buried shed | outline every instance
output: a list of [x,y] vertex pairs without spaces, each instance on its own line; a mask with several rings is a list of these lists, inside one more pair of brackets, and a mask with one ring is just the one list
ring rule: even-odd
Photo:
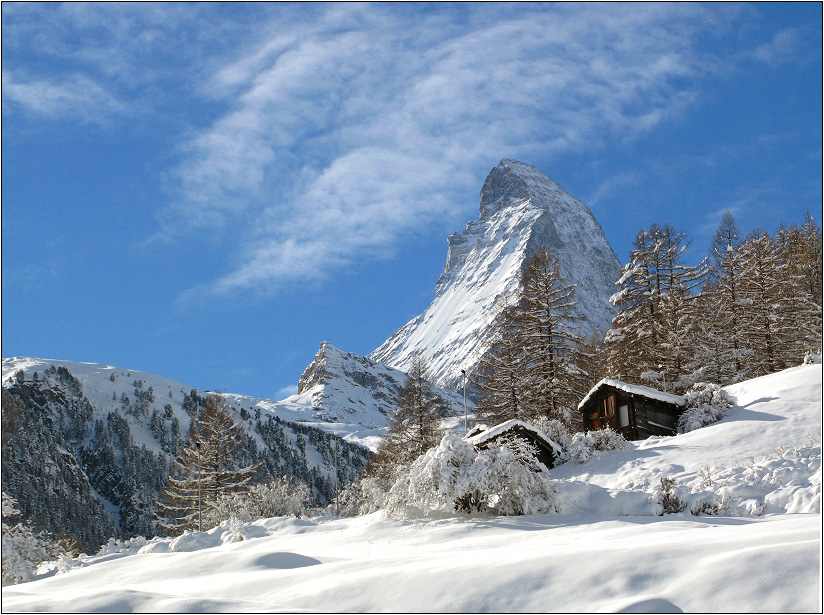
[[662,392],[652,388],[627,383],[612,379],[603,379],[595,385],[577,407],[583,415],[584,425],[587,430],[596,430],[608,427],[621,434],[628,440],[642,440],[652,436],[668,436],[677,434],[677,421],[686,404],[686,400],[681,396]]
[[476,450],[483,450],[488,448],[503,436],[513,436],[526,441],[536,448],[538,461],[544,464],[548,469],[554,466],[562,451],[561,447],[536,427],[520,420],[509,420],[493,427],[478,426],[467,432],[467,439]]

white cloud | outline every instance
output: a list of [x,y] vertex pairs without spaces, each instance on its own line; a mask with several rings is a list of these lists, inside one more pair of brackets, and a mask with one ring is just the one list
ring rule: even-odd
[[796,59],[796,54],[801,42],[801,32],[797,29],[784,29],[773,36],[772,40],[767,43],[760,45],[753,53],[754,58],[773,66]]
[[[392,247],[437,225],[454,227],[474,214],[477,192],[488,170],[503,157],[548,160],[571,153],[603,154],[604,149],[645,135],[692,104],[701,79],[722,63],[697,47],[698,35],[725,27],[728,11],[695,4],[437,4],[161,4],[19,5],[4,8],[4,51],[12,68],[30,49],[72,67],[61,75],[9,72],[7,100],[49,117],[100,117],[138,107],[171,109],[183,119],[180,163],[168,177],[175,193],[173,202],[160,213],[160,237],[175,238],[187,233],[206,231],[238,247],[226,257],[232,268],[209,283],[207,292],[226,293],[241,289],[268,292],[296,279],[320,279],[356,261],[392,256]],[[183,295],[202,294],[204,286]]]
[[276,400],[281,400],[298,393],[298,385],[290,385],[282,388],[275,392],[275,396]]
[[66,118],[88,123],[106,124],[113,116],[124,113],[127,108],[125,104],[99,84],[80,74],[76,74],[58,81],[40,80],[24,77],[16,73],[4,73],[2,78],[3,94],[3,102],[14,108],[20,108],[31,114],[46,116],[52,118]]
[[[692,36],[712,21],[700,6],[658,5],[645,10],[621,4],[592,6],[521,6],[515,11],[494,5],[461,7],[472,16],[437,13],[421,28],[419,16],[404,16],[400,10],[373,5],[315,20],[282,24],[281,32],[214,72],[211,93],[224,97],[229,110],[188,142],[186,159],[179,169],[181,197],[162,219],[169,235],[186,228],[239,228],[244,247],[237,268],[211,286],[217,293],[244,289],[267,290],[293,279],[322,276],[352,261],[386,255],[400,238],[420,231],[436,220],[464,218],[476,204],[458,200],[477,191],[485,173],[502,157],[549,157],[570,152],[596,151],[613,139],[632,139],[647,132],[693,102],[689,82],[702,76],[702,67],[692,46]],[[458,18],[479,26],[464,27]]]

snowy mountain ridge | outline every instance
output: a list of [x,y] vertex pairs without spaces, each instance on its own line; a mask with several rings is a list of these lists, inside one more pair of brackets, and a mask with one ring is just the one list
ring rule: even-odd
[[[297,405],[308,405],[315,409],[314,418],[336,424],[345,423],[363,426],[371,430],[384,428],[397,407],[398,393],[407,378],[405,372],[387,367],[368,358],[342,351],[327,342],[322,342],[313,363],[308,366],[299,380],[298,394],[279,402],[282,407],[287,408]],[[436,388],[436,392],[442,396],[452,408],[455,414],[459,413],[462,401],[455,392]],[[373,441],[369,439],[362,442],[373,446]],[[350,437],[357,437],[354,432]]]
[[[22,511],[47,530],[54,517],[48,510],[56,503],[47,495],[55,484],[60,484],[60,497],[76,507],[100,507],[89,498],[100,501],[116,527],[128,535],[151,535],[153,503],[165,486],[173,460],[207,394],[162,376],[102,364],[20,357],[2,359],[2,388],[19,407],[22,422],[10,444],[4,444],[3,489],[18,500]],[[236,423],[243,425],[242,441],[236,454],[239,465],[260,464],[256,481],[284,475],[306,483],[319,503],[326,503],[340,483],[346,485],[359,475],[370,457],[369,446],[375,446],[382,429],[330,416],[299,396],[285,403],[229,393],[223,395]],[[100,532],[86,527],[95,521],[76,515],[77,528],[63,528],[85,535],[87,545],[100,540]],[[72,474],[75,487],[65,486],[63,474]],[[42,471],[43,464],[59,468],[57,474]],[[36,450],[43,459],[29,460]],[[39,493],[32,493],[31,485],[38,485]]]
[[397,331],[369,356],[373,360],[401,370],[408,369],[415,352],[422,352],[437,385],[459,390],[463,377],[460,370],[471,370],[490,345],[485,333],[499,310],[500,300],[518,290],[523,263],[537,247],[545,243],[558,258],[567,283],[576,284],[577,313],[585,319],[581,329],[586,335],[588,328],[606,332],[615,312],[609,301],[620,273],[620,263],[590,210],[535,167],[521,162],[505,159],[490,172],[481,191],[479,220],[469,221],[464,232],[450,235],[444,272],[437,281],[435,298],[424,312]]

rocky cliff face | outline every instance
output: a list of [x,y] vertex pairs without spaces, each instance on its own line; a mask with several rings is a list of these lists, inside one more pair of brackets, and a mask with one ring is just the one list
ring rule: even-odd
[[380,426],[385,425],[388,418],[394,411],[397,400],[397,392],[404,383],[406,374],[398,370],[387,368],[364,357],[341,351],[328,342],[322,342],[314,361],[308,366],[299,380],[298,395],[309,399],[312,406],[323,410],[325,419],[335,422],[355,421],[365,425]]
[[[327,342],[323,342],[320,347],[313,363],[309,365],[300,378],[297,396],[287,399],[282,403],[299,403],[312,407],[315,419],[334,424],[360,425],[372,429],[385,427],[389,418],[397,408],[399,390],[404,385],[406,378],[405,372],[387,367],[368,358],[342,351]],[[436,390],[458,414],[462,403],[461,399],[452,391]],[[365,442],[374,448],[376,440]]]
[[582,332],[587,333],[589,329],[608,330],[614,312],[609,300],[620,273],[620,263],[606,240],[602,229],[586,205],[566,193],[559,185],[533,166],[513,160],[504,160],[490,172],[481,191],[479,220],[469,222],[464,232],[448,237],[448,252],[443,274],[437,280],[435,298],[425,311],[396,332],[370,355],[371,359],[401,370],[407,369],[415,352],[421,352],[440,387],[459,388],[462,382],[461,369],[472,370],[488,347],[487,329],[498,311],[497,304],[502,297],[517,290],[523,263],[538,246],[545,244],[559,258],[562,272],[569,283],[575,284]]

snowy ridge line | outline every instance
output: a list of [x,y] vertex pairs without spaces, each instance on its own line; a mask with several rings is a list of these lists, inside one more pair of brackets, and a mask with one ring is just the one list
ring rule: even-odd
[[[35,371],[41,373],[50,366],[64,367],[80,381],[85,395],[96,408],[119,410],[119,402],[111,399],[114,391],[118,397],[123,391],[129,391],[133,380],[141,380],[145,389],[153,387],[157,400],[156,404],[159,409],[168,402],[183,425],[188,425],[190,417],[181,409],[182,396],[193,390],[204,396],[216,391],[202,390],[158,375],[99,363],[25,357],[2,358],[2,382],[4,387],[19,369],[30,379]],[[304,395],[296,395],[280,401],[227,392],[219,392],[238,414],[242,408],[252,411],[259,410],[265,415],[275,416],[284,421],[304,424],[338,436],[354,444],[373,450],[385,429],[385,420],[375,413],[374,407],[368,407],[364,413],[348,413],[339,411],[341,406],[357,407],[355,403],[346,401],[351,397],[364,394],[355,386],[350,386],[348,390],[338,391],[338,399],[333,399],[334,411],[322,406],[329,406],[329,400],[319,400],[310,392]],[[141,426],[137,424],[135,436],[150,447],[154,446],[149,433]],[[109,380],[112,376],[118,378],[116,383]],[[121,379],[129,381],[124,384]]]

